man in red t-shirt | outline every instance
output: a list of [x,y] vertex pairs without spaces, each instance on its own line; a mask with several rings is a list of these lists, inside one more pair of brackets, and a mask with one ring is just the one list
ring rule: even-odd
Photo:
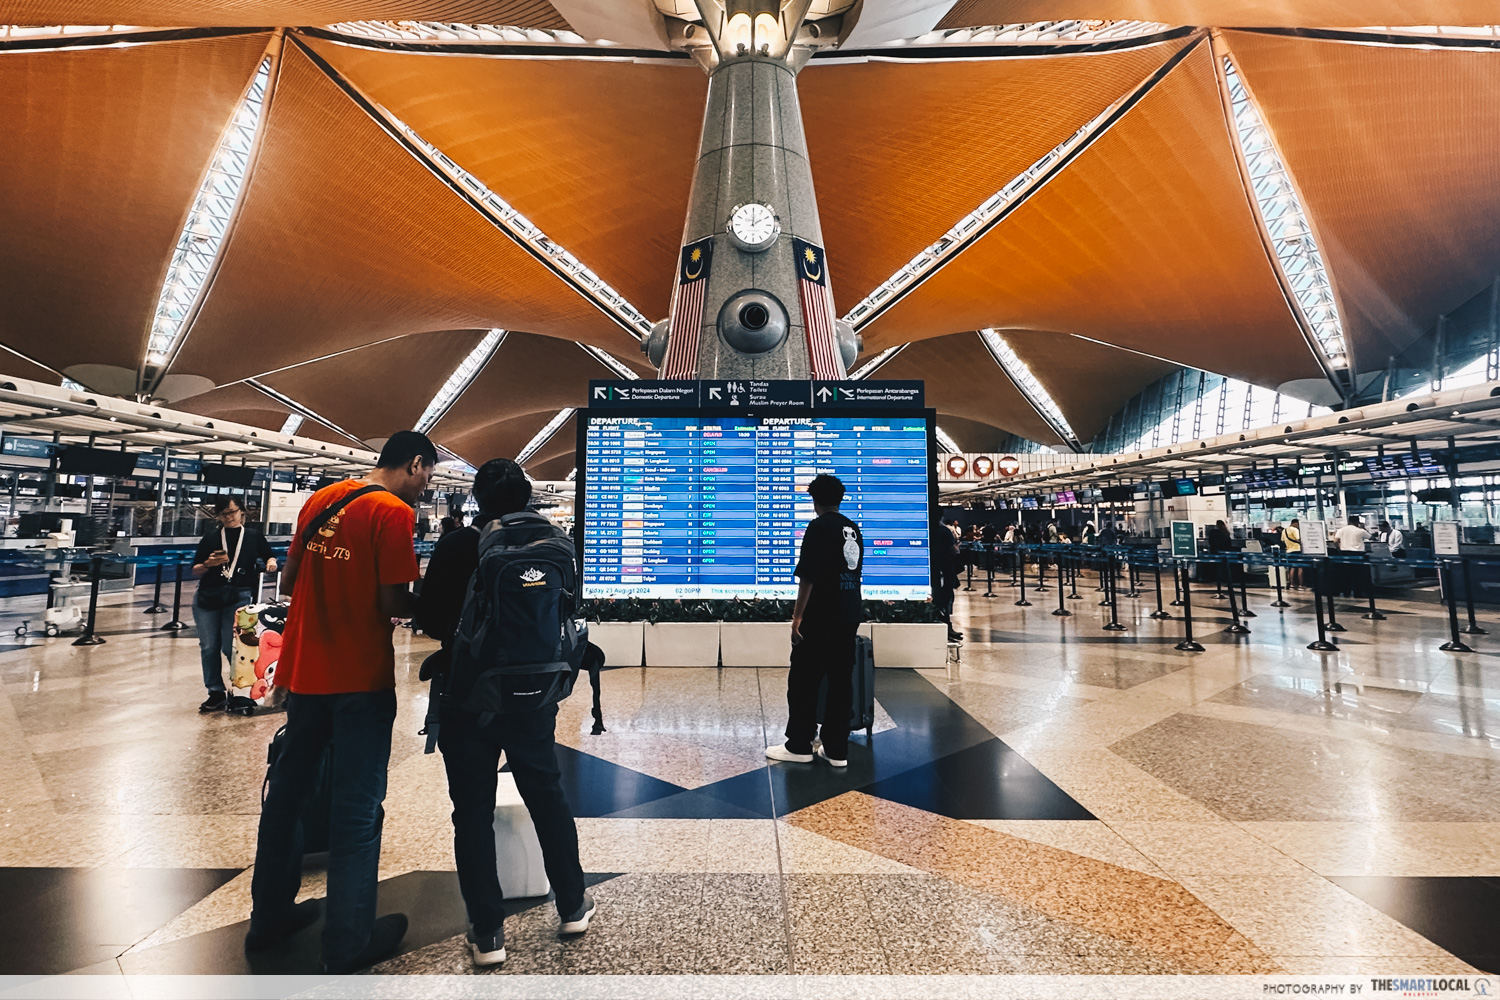
[[276,683],[289,689],[286,731],[270,773],[260,822],[252,890],[253,912],[244,947],[250,952],[268,949],[315,921],[320,910],[315,900],[293,905],[300,886],[303,841],[300,817],[317,784],[325,751],[331,745],[332,806],[329,821],[327,913],[322,939],[324,972],[340,974],[358,971],[391,954],[405,933],[408,919],[400,913],[374,919],[383,808],[396,706],[392,618],[411,617],[415,610],[407,585],[420,577],[413,544],[414,504],[426,488],[437,461],[436,448],[424,434],[402,430],[386,441],[375,470],[364,481],[347,480],[317,491],[302,508],[282,579],[282,590],[292,595]]

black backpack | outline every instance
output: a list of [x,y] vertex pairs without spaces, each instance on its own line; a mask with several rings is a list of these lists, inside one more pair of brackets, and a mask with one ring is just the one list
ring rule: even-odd
[[480,535],[478,562],[452,643],[450,675],[445,694],[457,707],[483,715],[510,714],[544,708],[570,695],[587,651],[587,629],[576,622],[577,567],[574,544],[562,530],[535,511],[520,511],[492,521]]

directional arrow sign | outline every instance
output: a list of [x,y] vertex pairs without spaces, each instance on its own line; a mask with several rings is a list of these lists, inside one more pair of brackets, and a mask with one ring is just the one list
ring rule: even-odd
[[832,395],[826,386],[820,388],[817,393],[819,399],[826,402],[830,397]]
[[714,386],[709,387],[708,399],[713,400],[722,399],[722,393],[720,387]]
[[698,382],[686,380],[591,380],[588,399],[592,408],[665,406],[675,408],[693,408],[699,405]]
[[593,389],[593,398],[597,400],[608,399],[608,388],[605,386],[595,386]]

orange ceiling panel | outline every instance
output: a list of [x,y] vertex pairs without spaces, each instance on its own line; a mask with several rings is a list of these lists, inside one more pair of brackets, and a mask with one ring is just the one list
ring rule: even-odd
[[1078,18],[1155,21],[1180,25],[1231,26],[1354,27],[1369,25],[1413,25],[1417,24],[1480,25],[1494,23],[1496,15],[1493,0],[958,0],[938,26],[948,28]]
[[1064,444],[1003,373],[978,336],[971,332],[913,343],[880,368],[873,377],[880,379],[925,379],[927,405],[938,411],[939,425],[948,414],[986,425],[1044,444],[1059,446]]
[[394,52],[309,38],[309,43],[343,76],[475,176],[616,289],[653,321],[667,315],[694,167],[708,77],[691,61],[636,63],[612,60],[537,59]]
[[1500,51],[1359,44],[1237,32],[1227,34],[1230,51],[1272,131],[1312,219],[1361,370],[1379,369],[1433,325],[1439,313],[1451,310],[1488,285],[1500,270]]
[[260,381],[364,440],[389,437],[393,432],[412,427],[445,381],[485,335],[486,331],[461,330],[427,333],[405,337],[269,374]]
[[576,437],[572,435],[570,428],[565,428],[560,434],[569,434],[567,452],[547,459],[533,462],[528,469],[528,473],[535,479],[545,481],[563,481],[570,471],[576,468],[575,454],[576,446]]
[[1044,332],[1011,330],[1003,333],[1007,342],[1048,391],[1081,441],[1088,442],[1104,428],[1110,418],[1141,390],[1177,368],[1174,364],[1076,337]]
[[562,408],[586,405],[588,380],[614,377],[606,368],[575,345],[544,337],[510,334],[472,386],[455,403],[433,430],[433,439],[475,465],[494,457],[514,457]]
[[1186,42],[1180,39],[1105,53],[954,61],[872,62],[810,66],[798,78],[802,107],[837,306],[842,314],[1032,164],[1150,76]]
[[[198,415],[246,424],[279,432],[290,413],[289,409],[248,383],[237,382],[173,403],[173,408]],[[293,439],[308,439],[350,447],[358,446],[350,438],[312,420],[304,420]]]
[[75,364],[107,364],[134,371],[139,366],[168,264],[201,177],[268,43],[266,34],[249,33],[224,37],[120,47],[0,52],[0,261],[0,342],[59,371]]
[[1001,223],[865,329],[867,349],[874,350],[897,343],[987,327],[1071,332],[1165,359],[1269,386],[1320,373],[1285,300],[1263,246],[1238,170],[1207,45],[1200,45],[1115,125]]
[[570,27],[548,0],[278,0],[226,2],[222,0],[0,0],[0,23],[32,25],[79,25],[124,24],[148,26],[275,26],[320,25],[359,20],[407,20],[494,24],[550,29]]
[[1009,436],[1009,432],[993,426],[950,414],[943,415],[939,425],[959,446],[963,452],[991,452],[1001,450]]
[[623,351],[639,350],[633,338],[477,212],[388,135],[295,46],[289,42],[270,101],[259,153],[242,196],[239,214],[206,302],[177,360],[174,372],[204,375],[220,383],[416,332],[494,327],[527,330]]

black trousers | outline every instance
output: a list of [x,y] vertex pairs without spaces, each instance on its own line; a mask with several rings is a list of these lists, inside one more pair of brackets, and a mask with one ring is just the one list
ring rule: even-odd
[[934,590],[933,604],[940,618],[951,626],[951,615],[954,605],[956,585],[950,586],[945,583]]
[[[852,675],[858,624],[840,624],[803,630],[803,640],[792,647],[788,683],[789,720],[786,731],[788,750],[797,753],[810,753],[814,735],[820,735],[826,755],[835,759],[846,759],[852,706]],[[817,720],[817,705],[820,688],[826,677],[828,686],[823,720]]]
[[584,882],[574,818],[561,786],[555,747],[556,705],[544,710],[497,717],[482,727],[477,715],[459,711],[444,711],[439,728],[439,747],[443,755],[452,803],[456,868],[470,923],[479,935],[498,931],[504,919],[503,896],[498,877],[493,826],[499,757],[502,750],[538,833],[545,869],[553,889],[559,914],[568,917],[583,906]]

